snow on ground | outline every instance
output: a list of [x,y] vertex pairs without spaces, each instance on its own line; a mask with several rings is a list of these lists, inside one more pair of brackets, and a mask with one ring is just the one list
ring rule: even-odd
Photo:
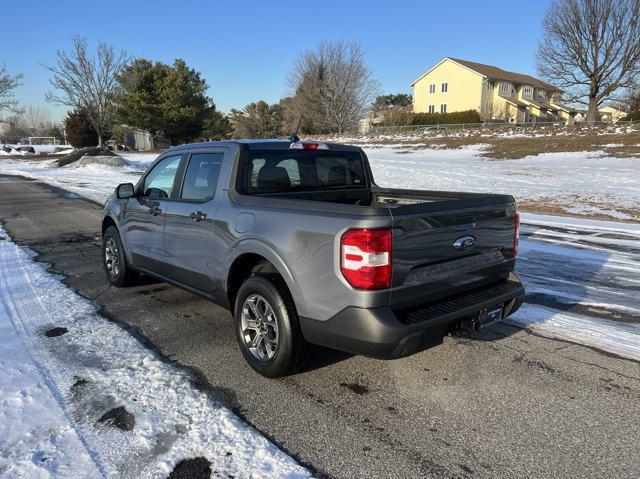
[[[387,145],[383,147],[365,147],[376,180],[381,186],[436,190],[490,192],[513,194],[518,201],[539,203],[559,208],[570,214],[598,214],[626,220],[640,220],[640,159],[605,157],[603,152],[551,153],[514,160],[494,160],[480,157],[483,144],[457,149],[432,148],[406,152],[406,145],[402,151]],[[0,160],[0,173],[21,175],[41,180],[102,203],[119,183],[136,181],[157,154],[122,153],[129,166],[117,168],[91,164],[80,168],[56,167],[52,160]]]
[[57,167],[54,160],[0,160],[0,174],[17,175],[40,180],[47,183],[67,190],[100,203],[104,203],[105,199],[112,193],[118,184],[130,182],[135,184],[142,174],[158,155],[154,153],[138,153],[118,152],[127,161],[128,167],[113,167],[95,164],[79,167],[68,166],[64,167]]
[[[204,456],[210,461],[216,477],[310,477],[308,472],[231,412],[194,387],[186,373],[162,361],[122,328],[98,315],[93,304],[73,292],[41,264],[33,261],[34,253],[11,242],[0,227],[0,388],[0,476],[4,478],[93,477],[167,477],[176,463],[183,459]],[[104,414],[122,406],[136,419],[132,430],[126,431],[100,421]],[[52,328],[66,328],[67,333],[47,338],[46,332],[53,333]]]
[[517,271],[526,286],[526,304],[508,320],[542,333],[592,346],[630,358],[640,360],[640,250],[640,225],[531,215],[532,225],[522,225]]

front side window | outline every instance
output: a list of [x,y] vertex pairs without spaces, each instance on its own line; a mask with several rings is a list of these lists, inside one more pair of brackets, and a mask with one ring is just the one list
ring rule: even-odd
[[149,172],[145,178],[143,186],[143,196],[153,199],[163,199],[170,198],[172,194],[176,175],[181,161],[181,156],[171,156],[162,160]]
[[429,105],[428,109],[428,113],[435,113],[435,105]]
[[447,105],[445,104],[441,104],[440,113],[447,113]]
[[215,194],[216,186],[222,158],[222,153],[199,153],[191,155],[185,176],[181,199],[196,201],[205,201],[213,198]]
[[442,83],[441,86],[441,92],[443,93],[447,93],[448,91],[448,83]]
[[429,85],[429,93],[431,94],[435,94],[436,90],[436,84],[434,83]]

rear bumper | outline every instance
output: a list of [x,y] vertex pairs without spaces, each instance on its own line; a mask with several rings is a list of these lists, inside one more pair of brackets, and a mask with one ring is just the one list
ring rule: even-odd
[[393,312],[390,307],[384,307],[368,309],[353,307],[346,308],[328,320],[320,321],[300,317],[303,334],[308,342],[352,353],[384,359],[391,359],[405,357],[441,343],[448,330],[463,319],[475,316],[480,310],[503,304],[503,319],[517,311],[524,301],[525,290],[517,274],[511,273],[507,280],[440,301],[409,310]]

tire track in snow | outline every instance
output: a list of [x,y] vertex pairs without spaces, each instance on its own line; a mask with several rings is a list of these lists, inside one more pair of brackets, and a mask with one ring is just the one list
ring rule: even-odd
[[[3,253],[3,261],[0,261],[0,300],[7,315],[21,339],[27,353],[40,374],[44,383],[59,406],[70,426],[83,446],[85,451],[102,477],[107,477],[105,469],[98,455],[89,445],[82,427],[73,420],[63,394],[58,388],[49,371],[33,346],[33,342],[27,334],[22,318],[27,317],[49,317],[49,322],[53,324],[47,311],[43,306],[26,272],[23,257],[17,253],[17,246],[9,241],[9,237],[0,225],[0,235],[6,238],[0,242],[0,249]],[[22,281],[14,277],[10,284],[7,280],[9,268],[12,262],[18,264],[17,269],[20,273]],[[12,286],[16,284],[29,284],[31,295],[23,291],[17,291]],[[37,299],[37,306],[31,301],[20,301],[15,298]]]

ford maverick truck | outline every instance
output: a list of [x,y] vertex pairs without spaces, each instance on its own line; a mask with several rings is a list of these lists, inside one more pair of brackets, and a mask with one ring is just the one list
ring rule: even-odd
[[357,354],[386,359],[402,358],[441,343],[445,335],[458,330],[472,331],[513,314],[524,301],[524,288],[514,271],[519,239],[519,217],[513,197],[506,195],[413,190],[383,188],[376,184],[364,150],[348,145],[291,140],[238,140],[184,145],[166,150],[153,162],[137,184],[120,184],[105,205],[102,220],[104,266],[108,280],[117,287],[132,284],[140,273],[150,275],[212,300],[232,312],[239,348],[250,366],[265,377],[278,377],[294,372],[303,366],[310,343]]

